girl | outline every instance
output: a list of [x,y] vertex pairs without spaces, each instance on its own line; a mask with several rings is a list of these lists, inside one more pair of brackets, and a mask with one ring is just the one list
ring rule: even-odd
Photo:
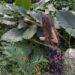
[[44,42],[46,43],[48,47],[48,51],[49,63],[49,72],[53,74],[54,75],[61,75],[61,74],[62,70],[61,72],[62,68],[62,63],[61,65],[62,56],[61,52],[59,48],[57,48],[57,46],[59,42],[59,40],[56,29],[55,28],[53,21],[53,18],[48,16],[49,15],[43,15],[42,20],[41,27],[43,28],[44,36],[39,38],[41,39],[40,40],[46,41]]

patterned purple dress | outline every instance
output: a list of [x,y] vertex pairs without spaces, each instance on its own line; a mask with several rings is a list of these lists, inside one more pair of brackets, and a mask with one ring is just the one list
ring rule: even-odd
[[62,71],[62,54],[60,49],[56,48],[53,48],[58,45],[57,44],[59,43],[59,39],[57,35],[56,29],[54,24],[53,17],[49,16],[45,14],[44,14],[42,18],[42,22],[43,28],[42,26],[43,30],[45,39],[45,43],[48,45],[49,45],[53,46],[51,47],[48,46],[48,50],[49,62],[49,72],[53,74],[54,75],[61,75]]
[[62,71],[62,55],[61,51],[57,49],[49,48],[48,52],[49,50],[48,54],[49,52],[49,69],[50,73],[52,73],[54,75],[61,75]]

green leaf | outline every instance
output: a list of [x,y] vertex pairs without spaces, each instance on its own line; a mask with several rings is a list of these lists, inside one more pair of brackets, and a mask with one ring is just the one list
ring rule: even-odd
[[68,32],[71,36],[75,37],[75,29],[69,28],[64,29],[67,31],[65,32]]
[[16,24],[16,22],[4,19],[5,18],[0,18],[0,23],[3,24],[10,26],[15,26]]
[[48,0],[40,0],[40,1],[34,4],[34,10],[43,9],[45,4],[50,1]]
[[12,11],[8,9],[4,8],[6,9],[2,8],[0,8],[0,14],[3,15],[7,14],[12,13]]
[[33,48],[32,46],[26,43],[20,43],[16,45],[16,50],[22,51],[22,53],[22,55],[21,53],[21,52],[17,52],[17,54],[20,54],[23,56],[28,56],[31,52]]
[[[16,21],[14,21],[15,17],[13,16],[16,12],[12,10],[14,9],[11,9],[4,7],[6,8],[0,8],[0,23],[2,24],[11,26],[12,24],[14,26],[16,23]],[[14,6],[13,8],[15,9]]]
[[66,30],[66,32],[68,32],[71,36],[75,37],[75,14],[71,13],[73,12],[63,10],[62,11],[58,11],[56,14],[57,19],[59,23],[59,27],[60,26]]
[[27,13],[27,10],[24,8],[22,7],[18,7],[16,8],[21,15],[25,17]]
[[28,11],[28,13],[33,19],[37,21],[41,21],[42,20],[42,16],[41,13],[38,12],[38,13],[34,11]]
[[18,6],[21,6],[27,9],[30,9],[31,7],[31,0],[15,0],[15,4]]
[[23,22],[20,22],[17,28],[19,29],[29,26]]
[[56,14],[56,16],[60,24],[60,26],[65,27],[63,28],[68,28],[66,27],[71,28],[75,28],[75,14],[72,13],[72,12],[64,10],[60,11],[59,10]]
[[22,40],[22,35],[20,31],[18,29],[14,28],[8,31],[4,34],[2,35],[1,40],[4,40],[8,42],[17,42]]
[[23,34],[23,38],[26,39],[31,39],[33,37],[37,30],[37,26],[35,25],[33,25],[29,27]]

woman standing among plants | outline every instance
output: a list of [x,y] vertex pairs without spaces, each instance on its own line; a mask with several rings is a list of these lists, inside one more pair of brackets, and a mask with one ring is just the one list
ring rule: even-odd
[[49,15],[45,15],[45,13],[42,18],[42,21],[41,26],[43,30],[44,34],[44,37],[40,37],[40,40],[46,41],[44,42],[46,43],[48,47],[47,46],[48,50],[49,62],[49,72],[53,74],[54,75],[61,75],[62,69],[62,62],[61,64],[62,60],[62,56],[61,51],[57,46],[59,44],[59,40],[56,29],[55,28],[53,21],[53,18],[48,16]]

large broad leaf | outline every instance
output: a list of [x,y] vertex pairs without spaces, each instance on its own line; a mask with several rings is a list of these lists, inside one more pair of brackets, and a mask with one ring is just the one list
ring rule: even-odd
[[14,19],[14,16],[10,15],[12,16],[7,15],[3,15],[2,19],[3,17],[3,19],[10,20]]
[[3,24],[11,26],[15,26],[16,24],[16,22],[8,20],[7,20],[4,18],[0,18],[0,23]]
[[0,8],[0,15],[3,15],[5,14],[12,13],[8,11],[8,12],[4,9]]
[[15,4],[19,6],[21,6],[27,9],[30,9],[31,7],[31,0],[15,0]]
[[48,4],[48,6],[47,6],[49,11],[56,11],[55,6],[54,8],[53,4]]
[[17,12],[17,7],[11,4],[6,4],[4,8],[3,6],[1,7],[0,8],[0,15],[9,15],[7,14],[12,15]]
[[70,28],[66,28],[66,32],[68,32],[71,36],[75,37],[75,29]]
[[27,12],[25,9],[26,8],[20,7],[16,7],[16,8],[21,15],[25,17]]
[[20,31],[15,28],[12,29],[8,31],[4,34],[3,35],[1,38],[1,39],[6,41],[9,42],[15,42],[23,40],[22,39],[22,35]]
[[26,28],[28,25],[22,21],[22,22],[19,23],[17,28],[19,29]]
[[60,26],[64,28],[68,28],[67,27],[71,28],[71,27],[68,23],[60,12],[59,10],[56,14],[57,22],[58,20],[59,26]]
[[10,9],[7,7],[3,8],[0,8],[0,23],[6,25],[11,25],[9,26],[17,24],[15,23],[17,22],[13,20],[16,18],[12,15],[14,15],[16,11],[14,13],[13,9],[14,7]]
[[44,5],[48,2],[50,1],[48,0],[40,0],[40,1],[34,4],[34,8],[36,9],[33,10],[42,9],[43,9]]
[[28,11],[27,14],[31,16],[34,20],[39,21],[43,20],[42,19],[42,17],[41,13],[38,12],[38,13],[34,11]]
[[35,25],[33,25],[29,27],[23,34],[23,38],[25,39],[29,39],[33,37],[37,30],[37,26]]
[[57,19],[59,23],[59,26],[63,27],[69,34],[75,37],[75,16],[72,12],[63,10],[62,11],[58,11],[56,14]]

